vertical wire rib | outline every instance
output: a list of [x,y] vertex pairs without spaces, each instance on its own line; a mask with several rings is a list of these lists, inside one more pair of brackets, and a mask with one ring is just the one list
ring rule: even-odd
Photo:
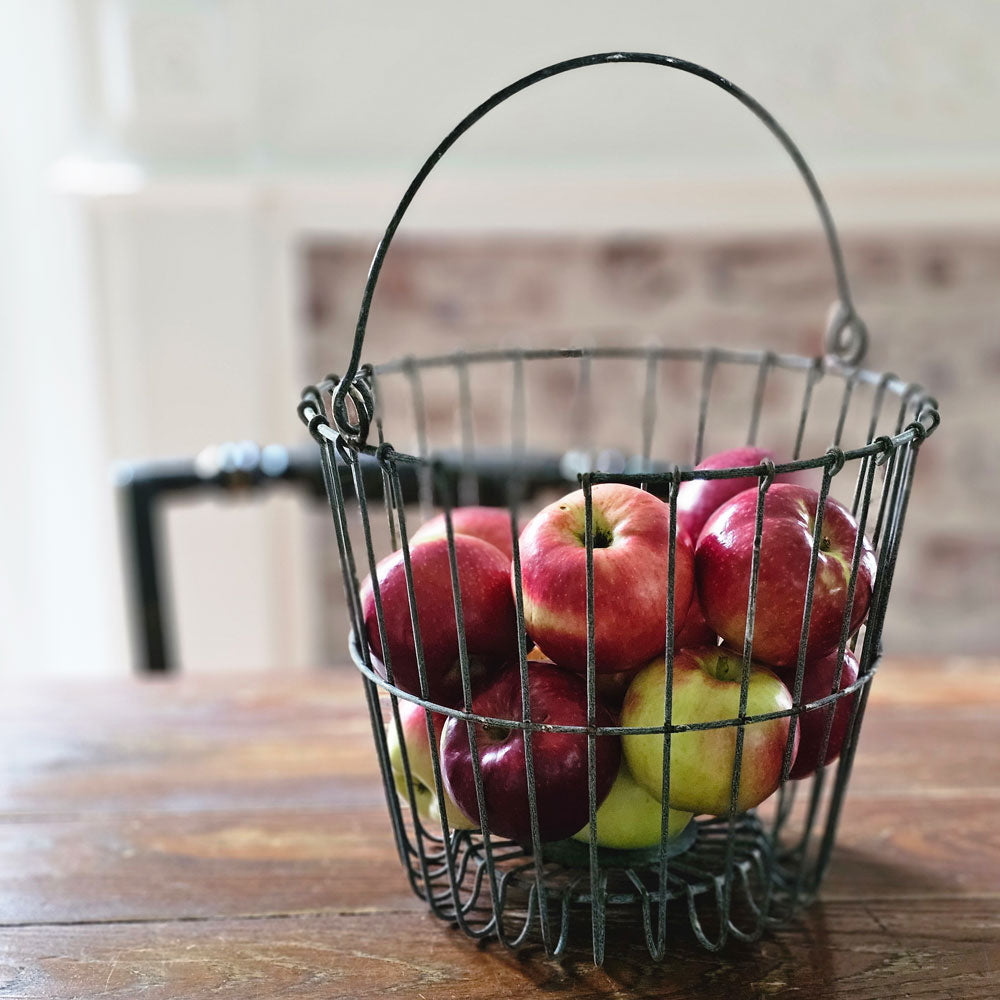
[[[378,624],[387,676],[392,679],[392,659],[385,626],[379,582],[377,576],[377,559],[375,553],[365,485],[359,462],[355,461],[353,465],[355,491],[358,504],[365,548],[375,601]],[[442,913],[433,900],[426,845],[426,831],[418,816],[408,762],[406,768],[408,789],[411,795],[411,810],[421,877],[427,889],[427,901],[437,916]],[[392,711],[396,719],[397,735],[403,745],[403,734],[398,715],[398,708],[393,697]],[[421,673],[421,693],[423,698],[427,699],[426,676]],[[411,605],[415,635],[418,630],[416,622],[415,599]],[[405,547],[406,540],[404,535],[404,551],[408,562],[408,551]],[[408,588],[413,581],[408,577]],[[385,737],[376,736],[376,742]],[[367,646],[366,640],[360,640]]]
[[858,370],[854,368],[845,379],[841,402],[832,443],[832,447],[840,447],[845,425],[853,395],[859,376]]
[[[461,878],[455,867],[456,832],[451,829],[447,816],[447,809],[441,807],[441,836],[444,847],[443,854],[448,881],[447,894],[450,898],[454,913],[453,919],[470,935],[474,935],[473,929],[465,925],[463,917],[463,901],[461,897]],[[393,506],[399,510],[399,515],[403,522],[401,531],[405,533],[405,515],[402,509],[402,490],[396,463],[391,461],[381,463],[391,493]],[[435,793],[440,803],[446,803],[439,754],[431,753],[432,774]],[[425,703],[424,708],[429,746],[436,747],[438,743],[435,727],[435,714],[430,706]],[[419,821],[415,803],[411,800],[411,808],[415,823]],[[431,903],[432,912],[447,916],[444,911],[440,911],[435,901]],[[408,761],[405,765],[408,788],[412,786]],[[393,696],[391,700],[398,725],[397,699]],[[402,731],[398,730],[397,734],[405,754],[405,743],[402,739]]]
[[579,449],[587,458],[580,470],[592,471],[595,466],[595,460],[593,436],[592,381],[592,359],[589,351],[581,353],[574,411],[574,424],[573,431],[579,440]]
[[807,372],[796,435],[792,453],[792,460],[796,461],[800,459],[806,427],[811,408],[813,392],[815,385],[823,375],[822,358],[816,358]]
[[421,520],[428,520],[433,512],[433,488],[432,471],[429,461],[429,449],[426,407],[421,375],[413,357],[406,357],[403,362],[402,370],[409,384],[416,433],[417,455],[422,461],[418,467],[418,489]]
[[[859,676],[869,675],[869,681],[859,691],[853,706],[837,771],[835,791],[819,856],[820,872],[826,867],[830,857],[846,790],[858,745],[858,737],[869,697],[871,685],[870,675],[881,654],[881,633],[898,544],[912,483],[913,463],[886,439],[891,455],[886,476],[888,485],[881,498],[879,516],[880,523],[887,508],[892,508],[885,519],[889,526],[886,539],[878,551],[878,561],[872,599],[859,664]],[[903,449],[909,453],[913,445],[904,445]]]
[[[823,525],[825,517],[825,508],[832,478],[842,467],[842,452],[833,462],[838,465],[835,473],[830,461],[825,465],[815,517],[805,604],[800,639],[793,694],[793,705],[800,710],[802,702],[802,687],[805,665],[819,551],[823,536]],[[791,902],[791,909],[798,909],[805,882],[809,846],[821,798],[825,773],[821,771],[813,785],[802,835],[796,848],[798,862]],[[791,763],[786,746],[786,757],[782,771],[782,780],[786,780]],[[791,716],[790,735],[798,720],[798,714]]]
[[702,460],[709,403],[714,372],[718,362],[718,352],[713,348],[708,348],[704,354],[699,402],[697,432],[693,464],[696,465]]
[[648,470],[651,462],[652,447],[658,407],[658,359],[651,347],[646,355],[645,370],[645,383],[642,398],[641,421],[642,444],[641,449],[642,471]]
[[[897,377],[890,373],[886,373],[881,376],[874,392],[871,413],[865,443],[870,444],[876,440],[879,420],[881,419],[887,385]],[[862,487],[862,481],[865,470],[863,465],[859,472],[851,509],[852,513],[856,515]],[[879,458],[884,461],[887,456],[883,454]]]
[[774,479],[773,461],[765,460],[765,470],[759,478],[755,516],[755,528],[752,553],[742,663],[738,715],[734,723],[736,727],[733,764],[727,820],[724,872],[720,905],[720,927],[717,947],[723,947],[731,928],[730,920],[738,808],[739,788],[741,780],[747,709],[757,602],[757,590],[761,557],[764,517],[767,493]]
[[[852,565],[846,605],[837,652],[838,665],[831,686],[831,695],[839,691],[848,643],[853,605],[861,554],[875,478],[876,463],[874,455],[865,459],[865,469],[863,475],[864,486],[861,509],[858,515],[858,536],[852,558]],[[810,890],[815,893],[826,870],[839,817],[841,799],[845,789],[847,772],[838,768],[829,806],[824,832],[819,847]],[[821,770],[825,767],[823,763],[827,755],[834,718],[840,706],[840,697],[827,706],[823,732],[817,756]],[[860,700],[857,694],[854,701]]]
[[588,820],[590,828],[589,849],[592,945],[595,965],[603,965],[605,944],[605,901],[602,891],[601,868],[597,849],[596,826],[597,795],[596,784],[596,737],[593,731],[596,723],[597,698],[596,693],[594,559],[594,534],[592,481],[590,473],[584,473],[581,479],[585,505],[586,610],[587,642],[586,676],[588,732],[587,737],[588,775]]
[[455,365],[458,381],[459,416],[462,465],[458,493],[460,505],[479,505],[479,482],[474,470],[475,448],[475,437],[472,398],[468,364],[464,354],[456,356]]
[[[455,620],[458,640],[460,673],[462,682],[463,706],[466,713],[473,712],[473,696],[464,621],[460,580],[455,549],[455,538],[452,519],[451,491],[440,466],[435,465],[432,470],[434,485],[441,494],[449,559],[449,569]],[[487,927],[494,925],[499,939],[503,942],[502,917],[497,888],[496,868],[489,828],[488,804],[486,800],[477,742],[476,725],[471,719],[467,719],[466,724],[479,812],[479,817],[493,905],[493,919]],[[426,698],[424,690],[425,679],[421,673],[422,694]]]
[[760,419],[764,401],[768,376],[775,362],[775,354],[771,351],[765,351],[758,368],[751,413],[746,442],[747,446],[756,446]]
[[[371,667],[360,604],[357,571],[346,523],[346,507],[333,443],[325,439],[320,446],[321,468],[333,519],[352,628],[362,649],[366,666]],[[418,892],[408,857],[409,841],[394,786],[390,779],[391,772],[377,697],[373,684],[365,678],[364,688],[384,792],[398,851],[414,892]]]
[[[528,723],[531,719],[527,635],[524,613],[523,591],[520,556],[518,515],[524,484],[521,475],[515,475],[507,480],[507,498],[512,539],[512,579],[516,621],[518,632],[518,653],[522,706],[522,721]],[[532,733],[526,729],[524,734],[526,779],[529,787],[529,816],[531,827],[535,877],[534,892],[539,904],[539,917],[544,947],[550,951],[548,928],[548,899],[544,877],[544,862],[537,818],[537,804],[534,780]],[[517,469],[526,447],[526,433],[524,367],[523,352],[517,352],[513,358],[510,438],[511,442],[512,466]]]
[[679,468],[675,463],[668,494],[669,508],[668,575],[667,605],[665,609],[664,698],[664,723],[662,747],[661,802],[661,829],[658,856],[658,904],[656,937],[654,942],[647,929],[647,943],[651,956],[657,961],[666,955],[667,933],[666,927],[669,874],[668,844],[669,824],[670,772],[673,733],[672,724],[672,697],[674,664],[676,588],[675,583],[677,523],[677,493],[681,481]]
[[[394,516],[395,496],[385,462],[380,462],[380,472],[382,479],[383,497],[390,539],[390,549],[395,552],[399,547],[398,538]],[[370,376],[374,406],[374,419],[380,452],[386,444],[381,399],[381,388],[376,373],[372,369]]]

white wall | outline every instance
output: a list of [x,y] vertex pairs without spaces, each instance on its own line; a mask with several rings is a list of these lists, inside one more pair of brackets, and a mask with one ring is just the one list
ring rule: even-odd
[[[118,554],[105,475],[110,458],[186,453],[225,439],[302,440],[294,418],[299,297],[294,257],[303,234],[379,230],[407,180],[440,137],[479,100],[528,71],[572,55],[621,47],[664,52],[694,59],[726,74],[771,108],[804,150],[847,225],[996,223],[1000,212],[1000,85],[1000,5],[992,0],[847,0],[825,5],[773,0],[694,3],[672,0],[374,3],[298,0],[9,0],[0,7],[4,159],[0,248],[4,429],[17,470],[4,485],[4,562],[16,566],[0,592],[3,668],[124,669]],[[777,145],[736,103],[702,82],[650,67],[599,67],[550,81],[504,106],[465,138],[417,202],[410,224],[419,228],[510,226],[521,228],[813,225],[812,213]],[[170,520],[184,660],[203,667],[305,664],[311,659],[300,516],[286,504],[259,511],[182,510]],[[70,405],[73,419],[53,438],[50,420],[26,421],[42,397]],[[67,516],[64,469],[73,474],[72,519]],[[52,162],[56,184],[74,203],[46,188]],[[72,600],[54,581],[74,580]],[[236,592],[223,586],[230,568]]]

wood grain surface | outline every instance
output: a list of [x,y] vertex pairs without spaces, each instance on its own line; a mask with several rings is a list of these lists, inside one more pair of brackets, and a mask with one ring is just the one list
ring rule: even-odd
[[834,855],[821,898],[795,925],[716,955],[705,951],[678,925],[667,961],[654,966],[632,928],[610,927],[608,963],[598,971],[583,946],[556,963],[530,951],[512,955],[496,944],[480,946],[430,915],[408,887],[392,840],[359,678],[348,668],[292,678],[181,677],[167,680],[38,682],[0,693],[0,998],[376,997],[717,997],[1000,997],[1000,661],[886,661],[874,683]]

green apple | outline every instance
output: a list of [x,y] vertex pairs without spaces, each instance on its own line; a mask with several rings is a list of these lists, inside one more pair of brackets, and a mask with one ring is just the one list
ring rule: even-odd
[[[418,814],[433,825],[432,832],[441,828],[441,803],[435,787],[432,754],[437,755],[444,718],[438,714],[433,714],[435,741],[433,750],[429,742],[425,711],[421,706],[401,699],[398,703],[401,728],[406,748],[414,799]],[[396,789],[402,802],[408,805],[410,800],[402,749],[394,719],[390,717],[385,725],[390,764]],[[445,804],[448,823],[453,830],[476,829],[479,824],[473,821],[445,794]]]
[[[733,776],[743,667],[741,656],[725,647],[697,647],[680,650],[674,656],[671,699],[671,724],[677,726],[732,720],[733,725],[673,733],[670,746],[669,807],[697,814],[728,815]],[[750,810],[772,794],[779,786],[790,715],[746,724],[736,811]],[[666,672],[664,659],[656,659],[637,673],[626,694],[620,723],[627,727],[663,726]],[[660,734],[623,735],[623,752],[636,781],[658,800],[662,797],[663,739]],[[750,662],[746,716],[789,711],[793,704],[790,692],[772,671]],[[799,732],[796,728],[793,751],[797,750]]]
[[[607,796],[596,812],[596,843],[600,847],[622,850],[632,850],[656,847],[660,844],[662,811],[661,801],[638,784],[623,761]],[[692,817],[691,813],[670,808],[668,812],[668,839],[674,838],[685,828]],[[590,843],[590,828],[589,823],[572,838],[585,843]]]

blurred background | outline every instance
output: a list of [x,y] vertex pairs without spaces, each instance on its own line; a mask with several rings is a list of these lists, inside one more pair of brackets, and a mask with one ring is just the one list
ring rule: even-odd
[[[999,477],[995,387],[1000,376],[1000,5],[987,0],[848,0],[820,6],[777,0],[694,5],[674,0],[407,4],[296,0],[1,0],[0,5],[0,394],[3,466],[0,529],[0,673],[127,673],[133,662],[112,468],[121,460],[192,456],[221,441],[308,444],[294,411],[301,386],[346,366],[368,261],[404,187],[439,139],[480,100],[527,72],[573,55],[622,48],[682,55],[728,76],[767,106],[801,146],[827,196],[841,231],[858,309],[872,331],[867,366],[922,383],[940,399],[944,425],[922,454],[885,632],[892,653],[993,654],[1000,585]],[[390,256],[372,315],[366,361],[468,346],[535,343],[548,330],[562,347],[627,338],[817,353],[834,285],[812,205],[781,148],[734,100],[700,80],[646,66],[603,66],[556,78],[506,103],[461,140],[421,192]],[[295,494],[258,499],[182,498],[163,510],[176,657],[186,670],[301,670],[345,657],[346,628],[328,510]]]

